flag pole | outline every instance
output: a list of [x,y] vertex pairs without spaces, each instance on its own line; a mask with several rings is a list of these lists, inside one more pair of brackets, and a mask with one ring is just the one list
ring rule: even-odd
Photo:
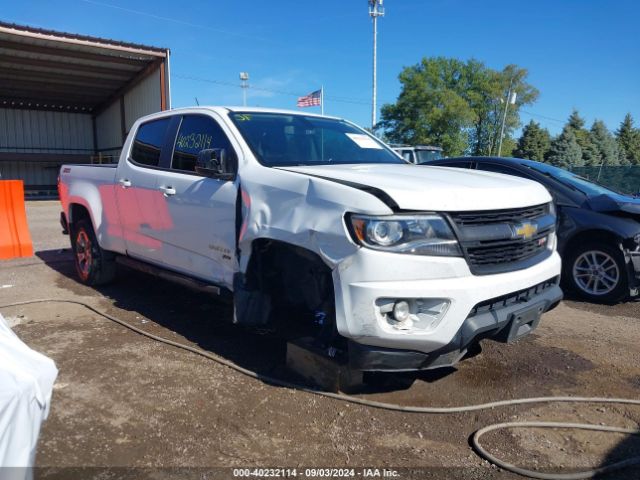
[[[321,160],[324,161],[324,128],[322,128],[321,131]],[[324,115],[324,87],[325,86],[321,85],[321,115]]]

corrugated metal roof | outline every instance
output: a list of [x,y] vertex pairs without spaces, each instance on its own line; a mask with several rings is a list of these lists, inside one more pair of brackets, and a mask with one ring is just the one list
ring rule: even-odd
[[15,33],[26,32],[45,36],[49,36],[55,39],[62,40],[66,39],[71,40],[76,40],[94,43],[106,47],[122,47],[149,51],[159,53],[164,55],[169,49],[168,48],[156,47],[131,42],[127,42],[86,35],[58,31],[22,25],[0,21],[0,27],[15,30]]
[[89,112],[103,107],[123,90],[157,68],[169,53],[167,49],[43,29],[0,22],[0,107],[17,108],[41,108],[55,110]]

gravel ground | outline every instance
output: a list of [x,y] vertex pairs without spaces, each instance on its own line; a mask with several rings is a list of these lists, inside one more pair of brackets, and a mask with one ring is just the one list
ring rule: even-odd
[[[400,468],[400,478],[456,478],[516,478],[477,458],[468,444],[472,432],[494,422],[526,420],[575,421],[637,428],[640,423],[640,408],[611,405],[538,405],[453,415],[417,415],[377,410],[273,386],[244,376],[202,357],[147,339],[75,305],[41,304],[0,310],[18,334],[29,346],[52,357],[61,371],[54,389],[51,412],[42,430],[37,459],[39,477],[54,478],[110,478],[102,468],[121,467],[120,476],[130,473],[133,478],[168,478],[172,472],[202,478],[202,470],[169,470],[184,467],[359,467]],[[630,302],[608,307],[566,300],[555,310],[545,315],[536,333],[512,345],[484,342],[482,352],[453,368],[414,375],[387,375],[376,389],[359,394],[363,397],[406,405],[458,405],[529,396],[562,395],[640,397],[640,302]],[[252,370],[283,377],[284,346],[275,339],[249,334],[229,324],[230,308],[201,295],[142,274],[123,270],[117,283],[97,290],[80,285],[75,278],[66,236],[61,236],[58,224],[59,202],[41,201],[27,204],[36,257],[0,262],[0,304],[45,297],[81,300],[153,333],[213,352]],[[640,438],[559,430],[522,429],[489,433],[482,443],[513,464],[548,471],[592,467],[640,453]],[[606,478],[638,478],[640,470],[629,469]],[[215,470],[208,478],[231,475],[231,470]],[[95,467],[99,469],[68,470],[72,467]]]

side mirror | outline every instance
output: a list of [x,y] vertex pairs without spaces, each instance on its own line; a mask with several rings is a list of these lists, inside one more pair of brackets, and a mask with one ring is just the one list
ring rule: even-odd
[[197,157],[195,170],[199,175],[226,180],[232,180],[235,176],[235,167],[228,156],[226,149],[206,149],[199,152]]

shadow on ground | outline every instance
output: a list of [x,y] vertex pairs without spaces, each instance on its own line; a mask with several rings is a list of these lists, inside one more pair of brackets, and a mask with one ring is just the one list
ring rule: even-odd
[[[63,276],[58,282],[59,286],[77,295],[90,295],[93,290],[112,300],[114,310],[109,313],[157,334],[167,335],[163,332],[154,330],[154,325],[167,329],[205,350],[225,358],[243,367],[261,374],[299,383],[301,379],[285,369],[286,341],[271,334],[263,334],[232,324],[233,316],[232,305],[216,297],[190,289],[119,265],[116,282],[105,286],[87,287],[78,281],[70,249],[40,251],[35,254],[50,268]],[[408,389],[418,379],[428,383],[435,382],[455,372],[456,368],[443,368],[431,371],[400,373],[365,373],[365,384],[349,393],[380,393]],[[479,349],[468,355],[477,354]]]
[[[43,250],[36,254],[48,267],[59,273],[58,286],[79,297],[93,296],[95,291],[108,298],[113,307],[107,307],[110,313],[153,333],[185,343],[189,342],[257,373],[296,382],[296,378],[284,369],[286,349],[284,341],[267,335],[259,335],[232,324],[232,307],[212,297],[139,272],[122,268],[116,283],[94,289],[80,284],[77,279],[70,250]],[[546,362],[538,373],[535,365],[529,365],[526,359],[531,357],[523,354],[522,365],[509,362],[508,370],[500,363],[494,366],[492,362],[508,359],[505,352],[499,353],[489,364],[492,378],[503,387],[511,384],[510,378],[503,378],[500,374],[514,374],[520,387],[531,382],[536,392],[545,393],[548,386],[542,382],[558,376],[557,372],[572,376],[574,370],[585,371],[593,368],[579,357],[567,356],[567,352],[559,350],[555,353],[557,365]],[[368,384],[358,393],[380,393],[407,390],[417,380],[429,384],[441,384],[435,388],[447,389],[456,368],[444,368],[436,370],[413,373],[370,375]],[[640,437],[627,437],[609,452],[603,466],[640,454]],[[464,368],[456,382],[476,390],[493,385],[485,376],[465,377]],[[638,479],[638,467],[633,467],[597,477],[603,479]],[[534,348],[547,356],[555,352],[529,342],[519,345],[519,352]],[[480,350],[475,350],[468,355],[475,356]],[[467,370],[467,376],[476,374]],[[416,393],[406,392],[413,397]]]
[[[615,463],[631,459],[634,457],[640,457],[640,435],[633,435],[627,437],[615,446],[609,453],[601,465],[602,467]],[[600,480],[636,480],[640,478],[640,459],[637,459],[635,465],[611,472],[612,473],[598,475],[592,478]]]

